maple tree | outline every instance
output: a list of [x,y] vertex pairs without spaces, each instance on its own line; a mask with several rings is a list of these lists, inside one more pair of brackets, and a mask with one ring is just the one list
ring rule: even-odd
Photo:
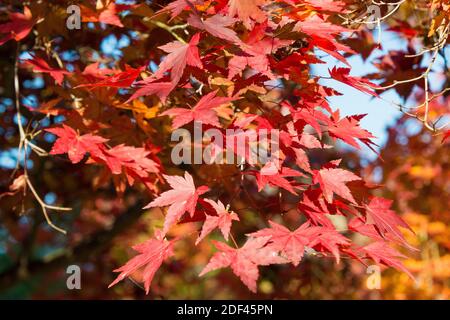
[[[398,2],[392,11],[383,4],[377,27],[385,20],[389,29],[409,41],[407,50],[384,52],[373,64],[376,72],[363,76],[353,76],[349,58],[360,55],[365,59],[374,51],[383,49],[367,29],[367,21],[358,17],[368,8],[358,1],[304,0],[251,1],[225,0],[128,1],[84,0],[80,3],[83,30],[68,30],[65,25],[67,1],[48,3],[6,1],[0,5],[5,14],[0,23],[0,49],[11,53],[9,83],[3,86],[11,96],[1,103],[8,105],[1,145],[16,149],[17,166],[2,175],[2,218],[9,237],[18,239],[24,245],[19,254],[12,254],[10,273],[29,268],[34,237],[53,240],[65,233],[65,245],[86,257],[95,253],[98,242],[113,241],[125,251],[128,246],[139,254],[119,259],[123,266],[115,269],[120,275],[113,281],[110,268],[106,281],[111,287],[128,278],[134,283],[143,282],[146,293],[151,295],[156,271],[177,272],[176,263],[191,265],[195,275],[211,279],[213,270],[228,268],[255,294],[261,270],[292,270],[311,258],[330,258],[339,266],[346,260],[392,267],[413,276],[401,260],[417,249],[407,241],[414,231],[394,210],[395,202],[378,194],[383,190],[354,168],[346,166],[345,153],[338,146],[343,143],[357,150],[367,146],[377,156],[375,138],[362,124],[365,114],[344,116],[329,101],[342,93],[323,84],[322,79],[332,79],[377,99],[386,99],[382,93],[392,90],[405,99],[405,105],[392,104],[427,129],[443,148],[448,147],[448,128],[442,120],[446,115],[447,73],[435,69],[438,55],[446,59],[444,50],[450,31],[446,1],[419,1],[411,8]],[[203,138],[190,141],[190,149],[209,146],[213,156],[223,153],[236,155],[240,162],[222,163],[198,163],[194,158],[175,166],[172,152],[174,145],[171,134],[180,128],[192,133],[199,123],[202,130],[215,129],[225,144]],[[251,138],[266,131],[277,132],[279,150],[271,153],[270,162],[252,161],[252,149],[263,144]],[[397,19],[415,8],[432,13],[416,23]],[[182,248],[193,256],[207,247],[208,256],[200,259],[202,266],[196,266],[180,253]],[[326,75],[315,75],[313,66],[325,63],[324,54],[334,59]],[[432,89],[430,85],[432,72],[446,79],[442,88]],[[26,228],[19,223],[21,216],[32,217]],[[70,259],[64,254],[55,259],[55,265]],[[237,137],[245,137],[244,149],[234,141]],[[413,40],[418,40],[425,48],[415,48]],[[358,236],[364,236],[370,241],[358,242]],[[407,105],[407,97],[418,105]],[[108,260],[109,267],[120,262]]]

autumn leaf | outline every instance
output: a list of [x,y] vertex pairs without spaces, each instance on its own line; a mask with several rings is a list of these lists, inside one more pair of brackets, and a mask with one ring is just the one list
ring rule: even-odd
[[170,11],[171,19],[171,20],[181,14],[184,10],[192,8],[195,4],[200,4],[204,1],[200,0],[175,0],[167,5],[156,13],[161,13],[165,12]]
[[247,29],[251,29],[254,22],[260,23],[264,22],[267,18],[266,13],[260,8],[267,3],[267,0],[256,0],[248,1],[234,0],[230,0],[229,3],[228,13],[231,18],[237,16]]
[[49,66],[47,62],[41,58],[33,56],[32,55],[32,59],[21,60],[23,61],[23,65],[29,67],[35,72],[47,73],[55,80],[58,85],[61,85],[64,79],[64,75],[70,74],[71,73],[66,70],[62,69],[55,69]]
[[172,129],[174,130],[184,125],[193,121],[197,121],[203,124],[209,124],[216,127],[221,127],[216,111],[214,109],[224,104],[227,104],[237,99],[233,97],[220,97],[216,96],[217,90],[202,97],[198,102],[192,109],[178,108],[173,108],[166,111],[161,114],[161,116],[169,116],[174,117],[172,124]]
[[[375,152],[374,148],[372,147],[377,145],[371,140],[375,138],[371,133],[364,129],[360,127],[360,120],[367,115],[353,115],[355,116],[350,116],[340,119],[336,119],[334,124],[329,126],[328,129],[330,136],[334,138],[338,138],[352,146],[358,149],[361,149],[360,145],[356,142],[359,140]],[[337,114],[338,118],[340,116]]]
[[279,171],[277,168],[273,168],[278,171],[272,172],[268,172],[266,175],[262,169],[260,172],[249,172],[256,175],[257,181],[258,191],[260,191],[268,184],[271,186],[279,187],[284,189],[295,195],[297,194],[291,182],[286,179],[288,177],[300,177],[305,176],[301,172],[286,167],[282,167]]
[[224,243],[215,241],[213,243],[219,251],[211,258],[209,262],[201,272],[200,277],[213,270],[230,267],[235,275],[239,277],[244,284],[253,292],[256,293],[256,282],[259,276],[258,266],[282,263],[287,262],[282,258],[281,258],[273,248],[265,246],[271,237],[260,237],[258,238],[251,238],[245,243],[243,247],[236,249],[230,247]]
[[269,247],[273,248],[275,251],[279,251],[283,257],[286,257],[295,267],[299,264],[303,256],[305,247],[309,245],[316,233],[315,228],[311,228],[307,222],[303,224],[294,231],[291,231],[286,227],[269,220],[270,228],[263,229],[253,233],[248,234],[249,237],[256,238],[269,238]]
[[138,82],[135,84],[139,87],[134,94],[125,102],[125,104],[131,101],[139,98],[143,96],[157,95],[160,99],[162,103],[165,103],[167,98],[170,93],[176,86],[171,82],[152,82],[155,80],[151,78],[146,79]]
[[379,88],[379,86],[366,79],[358,77],[350,76],[350,68],[339,68],[335,67],[329,71],[331,77],[336,80],[346,84],[358,90],[366,93],[375,97],[378,97],[378,94],[374,90],[374,88]]
[[178,83],[183,74],[186,65],[192,66],[203,69],[202,63],[199,56],[199,51],[197,46],[201,35],[197,32],[191,39],[189,43],[185,44],[179,41],[175,41],[159,47],[162,50],[169,53],[164,59],[152,77],[161,78],[167,70],[171,70],[171,81],[174,85]]
[[143,278],[146,294],[148,294],[150,290],[150,286],[155,274],[161,266],[163,262],[174,255],[173,249],[176,239],[168,241],[164,237],[164,233],[158,230],[155,234],[154,238],[148,240],[138,245],[131,247],[140,254],[130,260],[123,266],[113,271],[116,272],[120,272],[117,278],[108,286],[109,288],[115,285],[129,276],[139,269],[145,266],[142,278]]
[[411,273],[398,259],[401,258],[405,258],[405,256],[389,246],[388,244],[384,242],[379,241],[369,244],[361,249],[366,253],[368,257],[375,261],[377,263],[382,263],[388,266],[393,267],[407,274],[414,280],[414,276]]
[[403,219],[397,215],[390,208],[393,201],[378,197],[373,197],[368,205],[365,205],[366,212],[367,216],[367,222],[376,226],[379,231],[380,235],[383,236],[387,233],[389,233],[399,239],[404,239],[404,238],[398,227],[408,229],[413,232]]
[[116,1],[107,1],[105,5],[102,1],[97,1],[97,6],[95,10],[92,9],[86,6],[81,5],[81,16],[83,22],[99,22],[120,27],[124,27],[118,15],[122,11],[131,9],[134,6],[130,5],[119,5],[114,2]]
[[163,233],[165,234],[181,217],[186,211],[192,216],[194,215],[198,197],[208,191],[208,187],[202,186],[196,189],[194,183],[192,176],[186,171],[184,177],[163,175],[166,180],[172,188],[172,189],[161,194],[144,208],[145,209],[157,207],[169,206],[164,224]]
[[350,189],[346,186],[346,182],[361,180],[361,178],[352,173],[348,171],[343,169],[333,168],[325,168],[315,172],[314,179],[314,183],[319,183],[324,196],[327,202],[330,203],[333,201],[333,193],[338,195],[356,205],[356,202],[351,194]]
[[332,228],[326,227],[316,227],[315,232],[315,236],[309,244],[309,246],[320,252],[326,251],[332,253],[335,258],[338,265],[340,261],[340,247],[349,247],[351,243],[350,239],[347,238],[341,234],[333,227]]
[[230,17],[217,14],[204,20],[194,14],[187,19],[188,24],[198,29],[206,31],[215,37],[229,41],[233,43],[239,43],[241,42],[239,38],[235,32],[231,29],[227,28],[237,22],[237,20]]
[[206,214],[206,219],[204,223],[200,234],[196,241],[196,245],[210,233],[216,228],[219,228],[226,241],[228,241],[229,236],[232,223],[232,221],[239,221],[239,218],[237,214],[231,211],[231,212],[228,211],[220,200],[217,203],[209,199],[203,199],[213,207],[217,214],[217,216],[214,216]]
[[0,39],[0,46],[11,40],[19,41],[25,38],[31,31],[36,21],[35,21],[29,8],[25,5],[23,14],[17,12],[9,13],[10,22],[5,23],[0,25],[0,34],[4,34]]
[[107,87],[122,88],[129,88],[144,69],[144,67],[134,69],[127,65],[125,67],[125,71],[117,73],[97,82],[78,85],[76,88],[86,87],[91,88]]
[[147,156],[151,153],[143,148],[138,148],[121,144],[104,151],[105,157],[105,161],[113,174],[120,174],[124,170],[127,172],[131,172],[141,177],[146,177],[150,173],[155,173],[159,172],[159,165],[152,160]]
[[58,137],[51,150],[50,154],[54,155],[67,153],[73,164],[77,163],[81,161],[88,152],[93,156],[100,157],[103,155],[104,143],[108,141],[102,137],[90,134],[79,135],[75,130],[68,126],[63,124],[62,128],[54,128],[46,129],[46,131],[52,133]]

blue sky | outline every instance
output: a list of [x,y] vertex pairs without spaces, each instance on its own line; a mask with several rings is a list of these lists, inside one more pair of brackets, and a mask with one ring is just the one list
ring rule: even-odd
[[[392,101],[397,103],[401,102],[400,98],[393,89],[383,94],[383,99],[375,98],[352,87],[332,79],[322,79],[320,83],[333,88],[342,93],[342,96],[336,96],[328,98],[333,109],[340,109],[341,116],[360,114],[368,114],[361,122],[361,126],[372,133],[377,138],[373,141],[381,147],[385,144],[387,137],[387,128],[395,123],[396,119],[402,114],[396,107],[384,100]],[[368,59],[364,62],[360,56],[355,56],[348,59],[348,61],[351,66],[351,75],[362,77],[369,73],[375,72],[378,70],[372,66],[371,62],[376,58],[385,54],[391,50],[398,50],[406,47],[406,43],[400,39],[393,33],[384,31],[381,36],[383,49],[374,51]],[[344,67],[349,67],[330,56],[322,54],[322,59],[327,64],[318,64],[313,67],[314,74],[329,77],[328,69],[332,69],[333,66]],[[361,152],[363,157],[370,159],[376,158],[375,153],[365,146],[363,146]],[[373,38],[377,39],[376,33]]]

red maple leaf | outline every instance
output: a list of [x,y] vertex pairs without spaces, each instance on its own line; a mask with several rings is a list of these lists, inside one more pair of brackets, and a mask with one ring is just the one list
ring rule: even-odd
[[149,158],[150,151],[143,148],[138,148],[121,144],[104,151],[104,160],[113,174],[121,174],[123,170],[125,173],[138,176],[142,178],[147,177],[149,173],[155,173],[159,172],[159,165]]
[[157,198],[147,205],[144,209],[158,207],[169,206],[164,224],[163,232],[166,233],[172,225],[178,222],[178,221],[185,212],[189,212],[191,217],[194,215],[198,197],[208,191],[208,187],[202,186],[196,189],[194,183],[192,176],[186,171],[184,177],[163,175],[164,177],[172,188],[171,190],[164,192]]
[[294,231],[291,231],[286,227],[269,220],[270,228],[266,228],[247,235],[254,238],[266,237],[270,237],[269,246],[275,250],[281,252],[281,256],[286,257],[295,267],[299,264],[303,256],[305,246],[308,246],[316,233],[316,229],[308,223],[304,223]]
[[33,56],[32,55],[32,59],[27,59],[23,60],[23,64],[26,66],[30,67],[35,72],[47,73],[55,80],[58,85],[61,85],[64,79],[64,75],[69,74],[71,73],[66,70],[60,69],[55,69],[49,66],[47,62],[41,58]]
[[340,119],[339,118],[339,113],[336,113],[337,117],[336,122],[328,127],[328,130],[331,137],[340,139],[352,146],[360,150],[360,146],[356,141],[357,139],[366,145],[375,152],[372,145],[376,145],[371,139],[375,138],[370,132],[360,127],[360,121],[365,115],[358,115],[350,116]]
[[10,40],[20,41],[26,37],[31,31],[36,21],[33,19],[32,14],[29,8],[25,5],[23,14],[19,13],[9,13],[9,17],[11,21],[4,24],[0,25],[0,34],[3,34],[3,36],[0,40],[0,46]]
[[379,86],[366,79],[359,77],[350,76],[350,68],[339,68],[335,67],[329,71],[331,77],[336,80],[346,84],[360,91],[364,92],[378,98],[378,94],[372,88],[378,88]]
[[162,50],[169,53],[164,59],[152,77],[159,78],[163,77],[165,72],[171,69],[171,83],[177,84],[182,76],[186,65],[192,66],[203,69],[202,63],[199,56],[198,45],[200,37],[199,32],[191,38],[190,42],[186,44],[179,41],[175,41],[159,47]]
[[356,205],[356,203],[349,189],[345,183],[350,181],[361,180],[361,178],[352,173],[348,171],[343,169],[333,168],[325,168],[315,172],[314,177],[314,183],[319,183],[325,198],[328,203],[332,203],[333,199],[333,193],[338,195]]
[[[316,10],[342,13],[346,12],[345,7],[346,6],[345,2],[333,0],[310,0],[308,1],[304,1],[309,5],[311,6]],[[286,1],[293,2],[295,1],[288,0]]]
[[390,208],[393,201],[378,197],[373,197],[368,205],[365,205],[366,212],[367,218],[367,222],[376,226],[381,236],[385,236],[386,233],[389,233],[400,239],[404,239],[404,238],[398,227],[402,227],[408,229],[412,232],[412,230],[404,220],[393,211]]
[[105,149],[104,143],[108,141],[102,137],[90,134],[80,135],[72,128],[63,124],[63,127],[46,129],[46,131],[50,132],[58,137],[51,150],[50,154],[54,155],[67,153],[72,163],[77,163],[82,160],[86,153],[90,153],[94,157],[102,158],[104,149]]
[[349,29],[327,22],[315,15],[297,23],[294,29],[302,32],[306,34],[311,38],[309,46],[311,48],[316,47],[332,56],[345,64],[350,65],[345,58],[338,52],[341,51],[352,54],[356,54],[351,48],[336,41],[336,38],[339,33],[350,31]]
[[282,167],[279,171],[275,168],[278,172],[273,173],[267,172],[270,174],[264,174],[263,168],[261,171],[251,172],[250,173],[255,175],[257,179],[258,191],[261,191],[267,184],[285,189],[286,190],[295,195],[297,194],[291,182],[286,179],[286,177],[300,177],[305,176],[301,172],[287,167]]
[[198,16],[193,13],[187,20],[188,24],[198,29],[206,31],[215,37],[229,41],[233,43],[240,43],[241,41],[235,32],[235,31],[226,27],[232,26],[237,20],[228,16],[225,16],[217,14],[204,20],[203,20]]
[[168,96],[175,87],[175,85],[171,82],[153,82],[156,80],[150,77],[146,79],[138,82],[135,84],[139,87],[134,94],[124,103],[126,104],[133,100],[143,96],[155,95],[156,94],[160,99],[162,103],[165,103]]
[[145,266],[142,277],[144,282],[144,285],[147,295],[150,290],[150,286],[155,274],[165,260],[173,256],[173,247],[176,239],[171,240],[169,241],[164,238],[164,234],[158,230],[155,234],[155,237],[132,247],[132,248],[140,254],[130,260],[123,266],[113,271],[116,272],[120,272],[117,278],[110,284],[108,288],[113,286],[124,279],[124,278],[129,276],[140,268]]
[[267,76],[269,78],[273,80],[274,76],[270,70],[269,66],[269,62],[268,58],[264,55],[250,56],[244,56],[234,55],[229,61],[228,68],[229,72],[228,75],[228,79],[232,79],[235,75],[240,74],[248,65],[254,70],[258,72]]
[[217,216],[210,215],[206,214],[206,219],[203,225],[200,235],[196,241],[196,245],[210,233],[216,228],[219,228],[226,241],[228,241],[228,239],[232,223],[232,221],[239,221],[239,218],[237,214],[231,211],[231,212],[228,211],[220,200],[217,203],[209,199],[203,199],[213,207],[216,212]]
[[384,242],[379,241],[370,244],[362,248],[363,252],[365,252],[369,258],[373,260],[377,263],[382,263],[388,266],[394,267],[395,268],[406,273],[414,280],[414,276],[411,273],[398,259],[401,258],[406,258],[405,256],[389,246],[388,244]]
[[350,239],[347,238],[338,232],[335,228],[319,227],[315,227],[315,236],[308,245],[316,250],[322,252],[324,251],[331,252],[334,256],[338,264],[340,261],[340,247],[348,247],[351,243]]
[[229,16],[233,17],[238,15],[239,20],[243,22],[244,26],[248,29],[251,29],[254,22],[260,23],[264,22],[267,18],[267,14],[261,10],[261,6],[263,6],[269,1],[265,0],[254,0],[250,1],[234,0],[230,0],[228,3],[229,6],[228,11]]
[[165,12],[170,11],[171,15],[171,20],[178,16],[181,12],[187,9],[191,9],[193,8],[195,4],[199,4],[203,3],[203,0],[176,0],[170,3],[162,9],[157,12],[157,14]]
[[256,282],[259,276],[258,266],[282,263],[286,262],[283,258],[278,255],[276,251],[271,247],[265,246],[271,237],[259,237],[257,238],[250,238],[243,247],[237,249],[229,247],[225,243],[214,241],[214,244],[219,251],[212,257],[200,274],[200,276],[217,269],[225,268],[230,266],[234,274],[239,277],[244,284],[253,292],[256,292]]
[[216,127],[221,127],[216,111],[213,109],[228,103],[237,99],[233,97],[216,97],[217,90],[202,97],[198,102],[192,109],[178,108],[173,108],[166,111],[161,114],[162,117],[166,115],[175,117],[174,118],[172,123],[172,127],[174,130],[184,125],[193,121],[197,121],[203,124],[209,124]]
[[367,224],[362,217],[357,217],[353,219],[348,223],[348,229],[366,236],[376,240],[382,241],[389,240],[400,244],[412,251],[417,251],[417,249],[409,244],[402,235],[399,238],[396,234],[388,233],[380,236],[380,232],[374,224]]
[[283,103],[283,105],[289,108],[293,116],[294,121],[301,121],[312,126],[318,134],[319,138],[323,137],[322,136],[321,122],[326,124],[330,123],[329,118],[321,111],[306,107],[295,108],[288,103]]
[[114,2],[116,1],[107,1],[106,5],[104,5],[100,2],[97,2],[96,10],[93,10],[88,7],[82,5],[81,10],[82,22],[100,22],[105,24],[114,25],[120,27],[124,27],[118,15],[122,11],[131,9],[136,5],[119,5]]
[[104,87],[125,88],[129,88],[144,69],[144,67],[136,68],[136,69],[129,67],[131,66],[125,65],[125,71],[116,73],[97,82],[78,85],[76,88],[84,87],[95,88]]
[[320,190],[315,190],[307,189],[303,194],[303,199],[299,202],[298,207],[299,211],[303,213],[308,217],[312,224],[317,225],[321,225],[328,228],[332,228],[333,226],[332,221],[326,216],[330,213],[323,198],[319,197],[320,193]]

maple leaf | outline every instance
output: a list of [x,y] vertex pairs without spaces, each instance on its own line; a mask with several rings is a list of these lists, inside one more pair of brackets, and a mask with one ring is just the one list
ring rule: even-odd
[[228,75],[228,79],[232,79],[236,75],[240,73],[249,65],[253,70],[257,71],[262,74],[266,75],[269,78],[273,80],[274,76],[270,70],[269,66],[269,62],[268,58],[264,55],[250,56],[244,56],[234,55],[229,61],[228,67],[229,71]]
[[150,172],[155,173],[159,172],[159,165],[152,160],[147,156],[151,153],[143,148],[139,148],[128,146],[121,144],[109,149],[104,152],[105,156],[105,161],[108,166],[113,174],[120,174],[123,170],[130,171],[140,177],[146,177]]
[[47,73],[55,80],[58,85],[61,85],[64,79],[64,75],[69,74],[71,73],[66,70],[60,69],[55,69],[49,66],[47,62],[41,58],[33,56],[32,55],[32,59],[27,59],[23,60],[23,64],[26,66],[30,67],[35,72]]
[[72,163],[77,163],[82,160],[86,153],[89,153],[93,156],[101,158],[103,155],[103,151],[105,148],[104,143],[108,141],[102,137],[90,134],[80,135],[72,128],[63,124],[62,128],[54,128],[46,129],[46,131],[52,133],[58,137],[53,146],[50,154],[54,155],[67,153]]
[[359,77],[350,76],[350,68],[339,68],[335,67],[329,71],[331,77],[336,80],[346,84],[360,91],[364,92],[378,98],[378,94],[372,88],[379,88],[379,86],[366,79]]
[[376,226],[379,231],[381,236],[383,236],[387,233],[389,233],[400,239],[404,239],[404,238],[398,227],[402,227],[408,229],[413,232],[411,228],[408,225],[400,216],[396,215],[394,211],[390,210],[393,201],[378,197],[373,197],[368,205],[365,205],[366,212],[367,218],[367,222]]
[[155,234],[155,237],[132,247],[139,254],[130,260],[123,266],[113,271],[116,272],[121,272],[117,277],[108,287],[109,288],[115,285],[139,269],[145,266],[143,273],[144,286],[147,294],[150,292],[150,286],[155,274],[165,260],[173,256],[173,249],[176,239],[171,240],[169,241],[164,238],[164,234],[158,230]]
[[356,205],[356,203],[349,189],[344,183],[357,180],[361,180],[361,178],[351,172],[343,169],[331,168],[326,168],[315,172],[314,179],[314,183],[319,183],[322,190],[325,198],[328,203],[331,203],[333,200],[333,193],[338,195]]
[[189,43],[185,44],[179,41],[175,41],[159,47],[162,50],[169,53],[158,67],[158,69],[152,77],[161,78],[165,72],[171,69],[171,82],[174,84],[178,83],[183,74],[186,65],[192,66],[203,69],[202,63],[199,56],[198,45],[200,37],[200,33],[196,33],[191,39]]
[[199,196],[205,193],[209,190],[207,186],[202,186],[196,189],[194,183],[192,176],[186,171],[184,177],[163,175],[164,177],[172,188],[172,189],[161,194],[144,208],[145,209],[157,207],[169,206],[164,224],[163,232],[166,234],[170,227],[176,223],[185,212],[189,212],[191,217],[194,215],[197,202]]
[[331,0],[311,0],[309,1],[305,1],[305,2],[316,10],[323,11],[328,11],[333,12],[342,13],[346,12],[345,7],[345,3],[341,1]]
[[228,239],[232,223],[232,221],[239,221],[239,218],[237,214],[231,211],[231,212],[228,211],[220,200],[217,203],[209,199],[203,199],[213,207],[217,214],[217,216],[214,216],[206,214],[206,219],[203,225],[200,235],[196,241],[196,245],[210,233],[216,228],[219,228],[226,241],[228,241]]
[[376,152],[371,145],[377,145],[370,139],[375,138],[371,133],[364,129],[360,127],[360,120],[367,115],[366,114],[360,115],[349,116],[338,120],[332,125],[327,128],[331,137],[340,139],[352,146],[358,149],[361,149],[360,145],[357,143],[356,139],[358,139],[372,150]]
[[338,265],[340,261],[340,247],[342,246],[346,247],[350,245],[351,241],[347,238],[338,232],[335,228],[321,227],[315,227],[316,236],[313,238],[309,244],[309,246],[319,251],[326,251],[331,252],[334,256]]
[[93,83],[82,84],[75,87],[76,88],[86,87],[93,88],[106,87],[123,88],[127,88],[131,86],[139,75],[143,71],[145,67],[136,68],[136,69],[129,67],[131,66],[125,65],[125,71],[114,74],[101,80],[97,82]]
[[294,121],[298,121],[299,120],[305,123],[311,125],[315,129],[320,139],[322,136],[322,131],[320,122],[327,124],[330,122],[327,116],[322,112],[318,110],[312,109],[307,107],[295,108],[288,103],[284,103],[283,105],[289,107],[290,111],[292,112]]
[[207,273],[214,270],[224,268],[230,266],[234,274],[239,277],[244,284],[253,292],[256,293],[256,282],[259,276],[258,265],[264,265],[277,264],[286,262],[283,258],[279,256],[273,248],[265,246],[271,237],[259,237],[257,238],[251,238],[245,243],[243,247],[236,249],[230,247],[224,243],[215,241],[213,242],[219,252],[215,253],[208,263],[198,276],[202,276]]
[[255,174],[257,179],[258,191],[261,191],[267,184],[285,189],[286,190],[295,195],[297,194],[291,183],[285,177],[300,177],[305,176],[300,172],[287,167],[282,167],[279,171],[272,174],[265,174],[261,169],[261,172],[255,172],[257,173],[249,172]]
[[160,99],[162,103],[165,103],[167,98],[170,93],[176,86],[171,82],[152,82],[156,79],[148,78],[138,82],[135,84],[139,87],[134,94],[123,104],[127,104],[131,101],[143,96],[147,96],[156,94]]
[[386,242],[377,241],[366,246],[361,249],[367,254],[368,258],[369,257],[377,263],[382,263],[388,266],[393,267],[408,274],[413,280],[415,280],[413,275],[411,273],[398,259],[401,258],[406,258],[405,256],[389,246]]
[[253,0],[249,1],[235,0],[231,0],[227,3],[229,4],[228,13],[230,17],[238,16],[239,20],[243,22],[244,26],[248,29],[252,29],[253,21],[260,23],[264,22],[267,18],[267,14],[261,10],[261,6],[264,6],[267,2],[267,0]]
[[336,36],[342,33],[351,31],[351,29],[346,28],[339,25],[334,24],[325,21],[317,15],[312,15],[314,16],[309,17],[303,21],[298,22],[295,26],[293,30],[298,30],[312,37],[316,36],[320,38],[325,39],[331,42],[336,42]]
[[309,223],[304,223],[294,231],[291,231],[286,227],[269,220],[270,228],[266,228],[253,233],[248,234],[249,237],[258,238],[262,237],[264,238],[269,237],[269,246],[275,250],[281,252],[282,256],[286,257],[294,266],[298,265],[303,257],[305,246],[308,246],[316,232],[316,228],[311,228]]
[[113,1],[109,1],[105,4],[102,3],[102,1],[97,1],[96,10],[93,10],[88,7],[81,5],[81,14],[83,22],[99,22],[120,27],[124,27],[118,15],[121,12],[133,8],[133,5],[118,5]]
[[175,18],[176,17],[183,11],[190,8],[193,8],[194,5],[203,3],[203,0],[175,0],[157,12],[157,14],[160,13],[170,11],[171,17],[169,21]]
[[319,197],[320,193],[319,190],[315,190],[307,189],[303,194],[303,199],[299,202],[298,207],[299,211],[304,213],[314,225],[321,225],[328,228],[332,228],[333,226],[332,221],[326,216],[330,213],[327,207],[322,198]]
[[172,124],[172,129],[176,129],[184,125],[193,121],[197,121],[203,124],[209,124],[216,127],[221,127],[216,111],[214,109],[222,105],[233,101],[238,98],[232,97],[216,97],[217,90],[202,97],[198,102],[192,109],[178,108],[173,108],[166,111],[161,114],[162,117],[166,115],[174,117]]
[[82,75],[90,80],[96,81],[105,79],[109,76],[114,75],[121,72],[119,70],[106,68],[102,68],[100,62],[96,62],[90,64],[86,66],[82,73]]
[[298,22],[294,28],[294,30],[298,30],[306,34],[311,38],[310,47],[316,47],[349,66],[350,66],[346,59],[338,52],[341,51],[352,54],[357,53],[347,46],[337,42],[336,39],[336,35],[340,33],[350,31],[349,29],[326,22],[315,14],[314,16],[304,21]]
[[235,32],[227,27],[233,25],[237,20],[230,17],[217,14],[204,20],[203,20],[198,16],[193,14],[187,20],[188,24],[196,28],[207,31],[207,32],[216,37],[229,41],[233,43],[240,43],[241,41]]
[[356,217],[348,223],[348,229],[361,234],[368,237],[376,240],[385,241],[387,240],[395,242],[407,248],[412,251],[417,251],[417,249],[409,244],[402,235],[399,237],[395,234],[391,233],[387,233],[383,235],[380,235],[380,232],[374,224],[367,224],[365,220],[361,217]]
[[31,31],[36,21],[33,19],[32,14],[29,8],[25,5],[23,14],[19,13],[9,13],[9,17],[11,21],[4,24],[0,25],[0,34],[3,34],[3,36],[0,40],[0,46],[11,40],[19,41],[25,38]]

